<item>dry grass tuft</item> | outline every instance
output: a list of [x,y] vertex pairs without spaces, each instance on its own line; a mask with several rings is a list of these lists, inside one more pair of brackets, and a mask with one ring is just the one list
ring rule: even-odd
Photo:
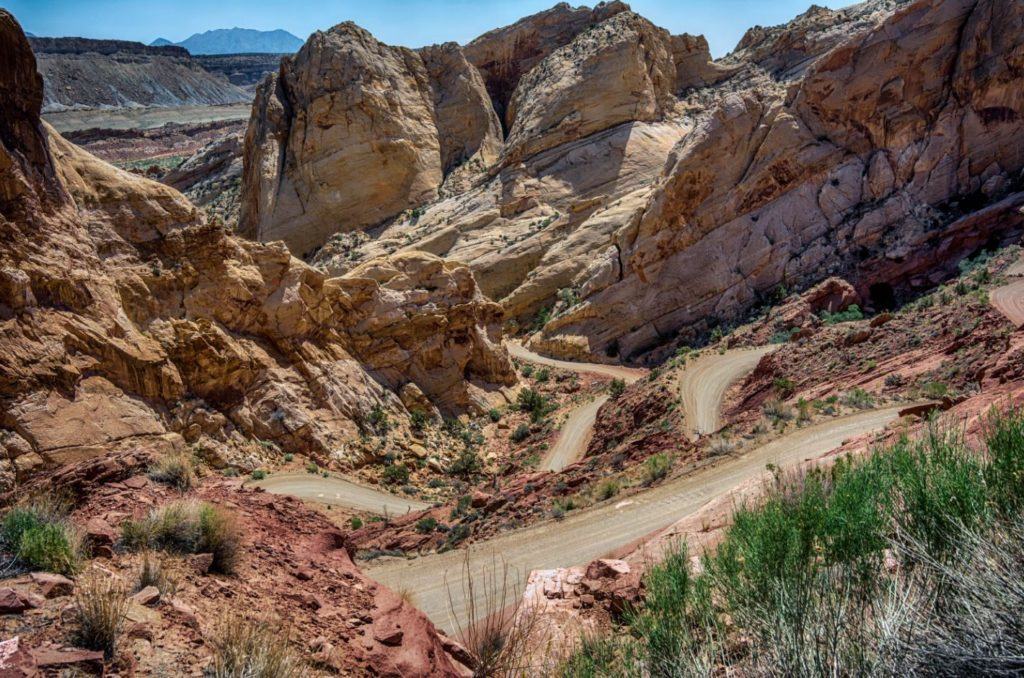
[[77,624],[77,641],[86,648],[103,652],[108,659],[113,657],[116,651],[117,642],[125,623],[129,605],[127,594],[123,586],[112,580],[94,575],[78,583],[74,603],[74,608]]
[[239,620],[237,616],[226,615],[219,624],[210,643],[213,650],[213,662],[207,674],[212,678],[298,678],[307,674],[301,660],[291,649],[289,635],[277,625],[266,621]]

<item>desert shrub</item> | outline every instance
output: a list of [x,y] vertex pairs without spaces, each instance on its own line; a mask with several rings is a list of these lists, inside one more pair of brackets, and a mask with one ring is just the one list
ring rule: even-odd
[[69,505],[58,497],[39,496],[12,508],[5,514],[0,531],[5,544],[26,567],[68,575],[76,573],[81,567],[83,556],[81,532],[68,519]]
[[522,422],[513,431],[510,437],[513,442],[521,442],[530,436],[530,426]]
[[939,399],[947,396],[949,392],[948,386],[942,382],[933,381],[925,383],[922,387],[921,390],[922,395],[928,398]]
[[708,445],[708,454],[712,456],[720,456],[732,454],[736,450],[736,445],[731,441],[725,438],[719,437],[711,440]]
[[501,412],[496,408],[491,408],[488,412],[488,416],[491,421],[496,423],[496,422],[500,421],[501,417]]
[[649,485],[666,477],[672,465],[672,461],[667,453],[658,453],[645,460],[643,467],[643,476],[645,485]]
[[80,533],[67,523],[46,523],[26,530],[19,541],[18,555],[19,559],[34,569],[69,575],[75,573],[81,566],[82,554]]
[[408,483],[410,475],[408,468],[401,464],[392,463],[392,464],[384,468],[382,475],[382,480],[389,485],[403,485]]
[[194,487],[196,483],[196,475],[191,458],[184,454],[171,454],[162,457],[151,465],[147,471],[147,476],[153,480],[173,487],[182,492],[186,492]]
[[827,311],[823,311],[820,316],[823,322],[828,325],[833,325],[838,323],[862,320],[864,316],[859,306],[855,304],[851,304],[847,309],[834,313]]
[[599,501],[607,500],[617,495],[621,488],[620,484],[615,478],[610,478],[603,481],[597,486],[595,494]]
[[[508,565],[493,556],[489,564],[472,564],[468,552],[464,560],[461,581],[454,586],[445,578],[451,618],[456,620],[457,636],[475,661],[474,675],[492,678],[512,678],[530,674],[535,669],[534,662],[543,658],[543,638],[537,623],[538,617],[531,609],[523,607],[521,592],[523,584]],[[460,597],[464,604],[461,615],[455,612]]]
[[843,395],[841,400],[844,405],[857,409],[868,409],[874,406],[874,397],[869,393],[860,387],[849,390]]
[[886,376],[884,382],[885,386],[894,388],[899,387],[903,385],[904,381],[903,377],[899,373],[894,373]]
[[622,395],[626,388],[626,384],[624,380],[619,378],[616,378],[611,381],[609,388],[609,394],[612,399],[617,399]]
[[520,371],[523,377],[527,378],[531,377],[534,371],[534,366],[531,364],[526,364],[521,367]]
[[236,517],[225,509],[204,502],[180,501],[153,510],[141,520],[129,520],[122,524],[122,545],[130,550],[158,549],[178,553],[210,553],[213,557],[211,570],[225,574],[233,574],[241,556],[242,544],[242,533]]
[[460,523],[451,527],[447,533],[446,542],[446,548],[453,548],[470,536],[470,526]]
[[311,474],[315,474],[319,473],[319,467],[317,463],[313,461],[308,461],[305,467],[306,471]]
[[366,421],[371,431],[379,436],[385,435],[391,427],[391,424],[387,413],[381,405],[375,405],[366,417]]
[[135,590],[139,591],[150,586],[154,586],[164,595],[172,593],[176,590],[176,580],[169,574],[161,560],[151,557],[151,553],[147,552],[143,556],[143,561],[140,567]]
[[208,674],[213,678],[298,678],[306,674],[304,665],[289,646],[289,634],[272,623],[239,620],[235,615],[222,620],[210,641],[213,651],[213,662]]
[[804,423],[811,419],[811,403],[804,398],[798,398],[797,407],[797,422]]
[[778,377],[774,379],[773,384],[774,389],[784,398],[789,396],[795,390],[795,384],[791,379],[783,377]]
[[547,368],[542,368],[536,372],[535,378],[538,383],[546,383],[550,378],[550,370]]
[[554,409],[554,405],[542,394],[532,389],[526,388],[520,391],[517,397],[517,405],[520,410],[524,412],[529,413],[531,420],[535,423],[542,419]]
[[415,526],[417,532],[424,534],[428,534],[436,530],[438,523],[434,517],[427,516],[418,520]]
[[985,468],[985,481],[995,510],[1004,516],[1011,517],[1019,515],[1024,507],[1024,410],[1001,410],[993,407],[985,421],[985,442],[987,450],[987,462]]
[[453,461],[449,464],[448,473],[451,475],[467,479],[481,472],[482,468],[482,463],[476,452],[472,449],[468,447],[463,449]]
[[259,481],[265,479],[267,476],[267,472],[263,469],[258,468],[253,470],[250,476],[253,481]]
[[349,523],[352,530],[357,530],[363,527],[363,523],[362,519],[358,516],[353,516],[349,518]]
[[288,453],[284,454],[283,459],[286,463],[291,463],[294,459],[294,454],[292,453]]
[[766,402],[762,409],[765,415],[770,418],[773,422],[783,421],[787,421],[793,418],[792,409],[776,398],[772,398]]
[[129,602],[126,591],[116,582],[111,579],[101,579],[96,575],[78,583],[76,590],[73,609],[76,625],[75,633],[78,644],[88,649],[104,652],[105,657],[111,659],[115,654],[119,637],[124,627],[129,607]]
[[578,640],[571,654],[563,660],[558,667],[557,674],[561,678],[602,678],[619,675],[617,664],[619,652],[614,638],[604,637],[590,633],[586,633]]
[[419,409],[414,409],[410,411],[410,425],[411,429],[418,432],[424,430],[428,422],[428,417],[426,413]]

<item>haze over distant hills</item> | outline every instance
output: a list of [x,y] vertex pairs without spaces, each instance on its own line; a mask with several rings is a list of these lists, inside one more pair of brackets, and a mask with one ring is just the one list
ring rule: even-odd
[[195,34],[181,42],[175,43],[164,38],[158,38],[152,42],[150,46],[161,46],[176,45],[184,47],[192,54],[292,53],[297,51],[304,42],[285,30],[262,31],[250,29],[235,28],[228,29],[217,29]]

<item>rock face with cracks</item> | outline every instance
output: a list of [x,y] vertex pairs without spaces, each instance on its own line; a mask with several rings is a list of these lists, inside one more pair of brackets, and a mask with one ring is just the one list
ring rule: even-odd
[[495,159],[500,146],[500,124],[491,108],[481,78],[454,44],[415,50],[384,45],[353,23],[343,23],[325,32],[316,32],[295,56],[283,59],[280,73],[264,81],[258,88],[245,146],[245,176],[239,231],[260,241],[283,240],[300,256],[323,244],[330,234],[372,227],[408,209],[435,199],[444,180],[460,166],[485,166]]
[[[439,193],[406,191],[390,218],[358,216],[316,226],[316,264],[333,273],[345,273],[369,258],[396,252],[423,251],[465,263],[473,270],[484,294],[500,302],[510,318],[542,329],[536,345],[564,356],[640,361],[667,343],[696,340],[716,326],[734,323],[780,288],[803,290],[835,274],[851,281],[867,306],[877,310],[948,275],[959,258],[1012,237],[1020,225],[1022,101],[1021,5],[1007,0],[873,0],[838,11],[814,7],[785,25],[750,29],[733,53],[713,63],[701,36],[670,36],[618,3],[575,9],[562,5],[486,34],[461,49],[477,72],[507,135],[489,165],[443,185]],[[304,116],[283,104],[257,102],[254,117],[301,122]],[[244,199],[263,220],[275,192],[249,190]],[[379,226],[353,240],[326,237],[329,232],[366,228],[368,221]],[[309,204],[342,189],[330,181],[320,184]],[[298,167],[317,168],[316,151],[295,159]],[[393,124],[414,124],[412,112]]]
[[215,223],[205,223],[185,197],[166,186],[117,170],[64,140],[38,117],[43,96],[32,53],[16,21],[4,13],[0,25],[0,280],[0,442],[4,450],[4,483],[43,467],[71,463],[129,447],[175,450],[205,437],[226,445],[265,440],[325,462],[359,463],[346,457],[343,441],[354,435],[373,406],[404,413],[398,392],[411,384],[445,412],[479,409],[516,378],[500,340],[501,308],[482,297],[469,270],[425,253],[404,254],[369,263],[346,277],[330,278],[294,258],[282,244],[264,245],[236,238]]

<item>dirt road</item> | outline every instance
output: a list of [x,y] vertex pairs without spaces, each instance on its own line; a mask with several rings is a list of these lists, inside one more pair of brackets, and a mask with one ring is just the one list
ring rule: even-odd
[[575,372],[596,374],[612,378],[621,378],[629,384],[647,375],[647,370],[616,365],[574,362],[554,359],[539,355],[514,342],[507,342],[507,347],[512,357],[539,365],[558,368]]
[[[585,452],[590,441],[597,413],[603,403],[608,400],[608,396],[602,396],[581,406],[570,413],[555,443],[546,455],[539,466],[539,470],[557,472],[581,458]],[[508,342],[507,347],[513,357],[538,365],[558,368],[581,373],[587,373],[622,379],[627,383],[631,383],[646,375],[646,370],[613,365],[575,362],[558,360],[539,355],[514,342]]]
[[[559,523],[553,521],[504,534],[468,549],[470,569],[478,574],[489,569],[495,556],[507,564],[519,584],[524,584],[531,570],[583,564],[663,528],[698,509],[707,502],[764,473],[768,462],[784,468],[809,458],[816,458],[840,445],[847,438],[880,429],[898,417],[896,408],[855,414],[802,429],[741,456],[727,459],[712,467],[703,469],[627,499],[572,513]],[[465,623],[467,599],[460,581],[465,551],[452,551],[447,553],[368,566],[367,574],[394,589],[411,591],[413,603],[442,628],[450,632],[456,631],[457,625],[449,607],[450,593],[455,615]],[[520,594],[522,586],[510,586],[509,596]]]
[[990,294],[990,301],[994,307],[1002,313],[1017,327],[1024,325],[1024,276],[1024,256],[1005,270],[1006,275],[1012,278],[1011,282],[1003,286],[993,289]]
[[776,349],[775,345],[750,349],[733,349],[721,354],[712,352],[704,354],[686,365],[678,383],[686,420],[687,433],[691,438],[712,433],[720,428],[720,415],[721,405],[728,387],[754,369],[761,358]]
[[581,458],[585,453],[591,439],[598,409],[608,400],[609,395],[603,395],[573,410],[569,415],[559,434],[557,441],[550,449],[540,464],[539,469],[557,472]]
[[386,493],[333,476],[325,478],[317,474],[297,474],[274,474],[252,484],[272,493],[291,495],[305,500],[384,515],[386,513],[391,516],[402,515],[410,511],[422,510],[430,506],[426,503]]

